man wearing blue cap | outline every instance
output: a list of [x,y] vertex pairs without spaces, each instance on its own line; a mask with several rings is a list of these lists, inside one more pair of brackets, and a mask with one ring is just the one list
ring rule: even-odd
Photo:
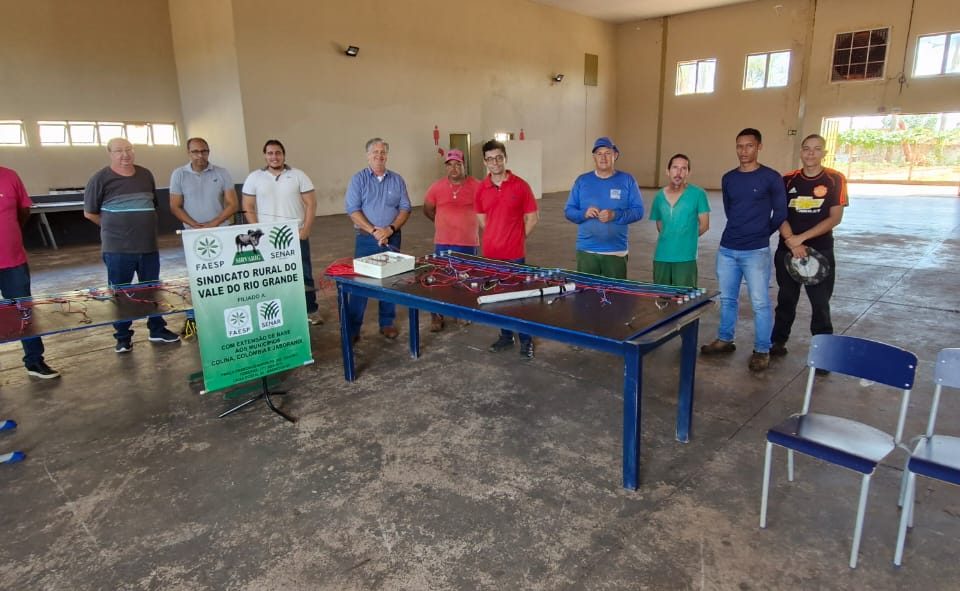
[[615,163],[620,151],[609,137],[599,137],[593,147],[595,170],[579,176],[574,183],[564,210],[567,219],[578,225],[576,248],[577,271],[614,278],[627,278],[628,225],[642,219],[644,210],[641,194],[637,182],[631,174],[615,170]]

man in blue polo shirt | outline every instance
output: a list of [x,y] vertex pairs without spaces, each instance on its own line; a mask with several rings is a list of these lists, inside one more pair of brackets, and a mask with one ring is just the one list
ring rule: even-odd
[[754,317],[754,350],[749,362],[750,371],[764,371],[769,365],[769,356],[773,318],[769,292],[771,269],[770,237],[780,226],[787,217],[787,199],[781,175],[774,170],[758,163],[757,158],[762,146],[761,132],[752,128],[746,128],[737,135],[736,146],[740,166],[728,172],[722,177],[722,198],[727,221],[718,250],[716,269],[721,294],[720,322],[717,339],[701,348],[701,354],[716,354],[731,353],[736,349],[734,341],[741,282],[746,280]]
[[628,225],[643,218],[644,209],[641,194],[636,181],[629,173],[615,170],[615,163],[620,154],[617,147],[609,137],[599,137],[593,147],[595,170],[578,176],[572,187],[564,212],[567,219],[578,225],[576,248],[577,271],[614,278],[626,278],[627,272],[628,238]]
[[[233,216],[239,208],[238,199],[232,179],[228,171],[209,162],[210,149],[207,141],[199,136],[187,140],[187,150],[190,161],[186,164],[175,169],[171,175],[169,194],[171,213],[182,222],[185,229],[212,228],[230,224]],[[180,336],[185,339],[192,339],[196,334],[195,314],[191,310],[186,313],[186,320]]]
[[[345,196],[345,208],[353,223],[356,231],[355,244],[355,257],[357,258],[391,250],[399,250],[401,243],[401,228],[408,218],[412,209],[404,179],[396,173],[386,168],[389,144],[380,138],[372,138],[366,144],[368,166],[351,177]],[[347,303],[350,336],[354,342],[359,339],[367,298],[350,295]],[[380,333],[388,339],[396,339],[399,333],[394,325],[395,304],[380,301],[378,307]]]

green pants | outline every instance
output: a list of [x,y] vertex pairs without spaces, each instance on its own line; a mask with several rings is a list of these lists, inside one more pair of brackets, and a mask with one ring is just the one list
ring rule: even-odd
[[654,282],[658,284],[665,285],[689,287],[697,287],[698,276],[697,261],[673,262],[663,262],[654,260],[653,265],[653,272]]
[[626,279],[627,274],[627,256],[607,255],[592,253],[581,251],[576,251],[577,271],[580,272],[612,278]]

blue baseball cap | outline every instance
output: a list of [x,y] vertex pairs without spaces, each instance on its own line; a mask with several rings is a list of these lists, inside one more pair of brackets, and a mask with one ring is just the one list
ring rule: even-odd
[[599,148],[610,148],[619,155],[619,150],[617,147],[609,137],[604,136],[598,138],[595,142],[592,152],[596,152]]

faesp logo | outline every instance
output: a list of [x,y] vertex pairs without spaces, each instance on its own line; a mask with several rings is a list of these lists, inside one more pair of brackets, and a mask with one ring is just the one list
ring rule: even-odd
[[216,235],[210,234],[199,237],[193,244],[194,252],[199,259],[206,261],[211,261],[217,259],[221,254],[223,250],[223,246],[220,240]]

